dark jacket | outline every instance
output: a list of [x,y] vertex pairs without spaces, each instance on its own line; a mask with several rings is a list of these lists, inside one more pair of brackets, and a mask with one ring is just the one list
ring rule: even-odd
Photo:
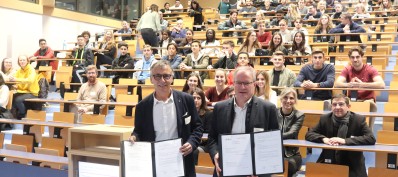
[[[203,131],[202,123],[196,110],[194,101],[191,95],[178,91],[174,90],[172,92],[176,109],[178,138],[182,138],[184,144],[187,142],[191,144],[193,151],[196,150],[200,143]],[[149,141],[147,142],[155,141],[156,137],[154,128],[153,115],[154,98],[153,94],[151,94],[137,104],[136,109],[140,111],[135,111],[135,127],[132,135],[136,136],[137,141]],[[196,177],[194,160],[193,153],[192,153],[184,157],[184,161],[185,177]],[[190,119],[189,124],[186,119]]]
[[[367,177],[365,163],[365,159],[362,152],[345,151],[341,151],[340,155],[341,161],[336,163],[335,150],[331,150],[323,149],[323,150],[317,162],[323,163],[327,159],[331,159],[333,164],[337,164],[349,166],[349,177]],[[364,116],[351,112],[351,115],[349,119],[348,130],[345,140],[347,145],[375,145],[376,140],[371,129],[368,127]],[[338,127],[333,126],[332,113],[327,113],[329,114],[322,115],[318,124],[306,134],[306,140],[313,142],[319,143],[323,143],[322,138],[328,138],[337,137],[337,131]]]
[[213,68],[218,69],[216,68],[221,68],[226,69],[224,68],[230,69],[234,69],[237,64],[237,55],[234,53],[233,52],[230,58],[227,58],[226,56],[222,58],[219,58],[217,62],[212,65]]
[[[219,141],[218,139],[220,134],[224,134],[231,133],[234,119],[235,118],[234,105],[234,97],[217,103],[214,108],[211,128],[208,141],[208,145],[209,153],[212,159],[219,151]],[[278,124],[276,117],[276,109],[275,105],[269,102],[253,96],[252,99],[247,108],[246,119],[246,133],[250,133],[254,131],[254,128],[260,128],[265,130],[263,131],[271,130],[275,130],[279,129]]]
[[68,64],[71,65],[78,65],[83,68],[93,64],[93,62],[94,56],[92,50],[88,48],[84,47],[83,49],[76,48],[73,52],[72,50],[72,57],[80,60],[74,60],[68,61]]
[[[301,128],[303,124],[304,118],[304,113],[303,113],[299,111],[295,110],[289,115],[284,118],[284,117],[281,113],[281,109],[278,109],[276,114],[278,122],[279,128],[282,132],[283,139],[298,139],[298,135]],[[297,147],[283,147],[285,148],[284,155],[286,157],[290,157],[296,155],[300,155],[299,148]]]
[[[120,57],[113,60],[112,65],[112,69],[134,69],[134,60],[129,56],[131,55],[128,54],[124,55],[120,55]],[[115,74],[115,78],[118,78],[115,80],[118,80],[120,78],[129,78],[131,77],[133,72],[114,72]]]
[[[350,25],[350,32],[353,33],[364,33],[367,31],[362,27],[357,24],[358,23],[353,22]],[[361,43],[361,40],[360,35],[341,35],[340,37],[340,41],[347,41],[349,37],[350,41],[359,41],[357,42]],[[339,24],[334,28],[329,31],[329,33],[344,33],[343,27],[344,29],[345,25],[343,24]]]

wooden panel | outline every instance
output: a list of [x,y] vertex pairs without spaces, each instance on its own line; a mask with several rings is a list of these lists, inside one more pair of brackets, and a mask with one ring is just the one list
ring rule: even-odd
[[379,168],[369,167],[368,173],[368,177],[397,177],[398,175],[398,170],[382,168]]
[[[138,103],[138,95],[132,95],[122,94],[118,94],[117,97],[117,102],[123,102]],[[126,115],[126,110],[127,106],[115,106],[115,110],[114,115]],[[135,107],[133,107],[132,114],[134,116]]]
[[199,151],[198,160],[198,166],[202,166],[214,168],[214,166],[209,154],[210,153],[200,152]]
[[[305,136],[309,129],[308,127],[304,126],[302,126],[299,132],[298,136],[298,140],[305,140]],[[305,147],[299,147],[299,151],[302,157],[302,158],[306,158],[307,152],[307,148]]]
[[105,115],[88,114],[83,114],[82,116],[81,123],[86,124],[105,124]]
[[65,145],[65,141],[63,139],[55,138],[43,137],[41,145],[42,148],[50,149],[54,149],[54,150],[58,151],[59,156],[63,157],[64,155]]
[[319,163],[307,162],[306,165],[306,177],[348,177],[349,173],[349,168],[348,166],[329,164]]
[[[72,92],[65,92],[64,96],[64,100],[77,100],[78,93]],[[60,111],[63,112],[64,110],[64,103],[60,103]]]
[[[393,102],[398,103],[398,92],[389,92],[388,101],[389,102]],[[390,89],[398,89],[398,81],[391,81],[390,84]]]
[[[377,142],[375,143],[381,144],[394,145],[398,145],[398,139],[395,137],[398,137],[398,132],[396,131],[379,130],[377,134]],[[387,153],[380,152],[376,152],[375,159],[375,167],[378,168],[387,168]]]
[[[384,111],[385,113],[398,113],[398,109],[397,111],[398,105],[398,103],[387,102],[384,106]],[[393,131],[394,129],[394,119],[388,118],[383,118],[383,122],[382,124],[383,128],[381,129],[385,130],[388,130]],[[398,116],[398,114],[397,114],[397,118]],[[391,93],[393,92],[388,92]]]
[[29,135],[24,135],[14,134],[12,135],[11,144],[14,144],[19,145],[26,146],[27,150],[27,152],[32,152],[33,148],[33,136]]
[[116,115],[114,117],[114,125],[128,126],[132,126],[133,128],[134,124],[134,120],[135,121],[134,117],[130,116]]
[[[37,120],[41,121],[45,121],[46,119],[46,112],[44,111],[32,110],[28,110],[27,113],[26,117],[29,119]],[[35,135],[35,139],[37,143],[41,142],[42,136],[42,135],[44,132],[44,126],[39,126],[35,125],[31,127],[30,128],[30,133],[33,133]]]
[[[296,105],[296,109],[301,110],[310,110],[308,109],[315,110],[323,110],[324,105],[324,101],[305,100],[298,100]],[[320,115],[305,115],[303,126],[306,126],[310,128],[314,127],[319,121],[320,117]]]

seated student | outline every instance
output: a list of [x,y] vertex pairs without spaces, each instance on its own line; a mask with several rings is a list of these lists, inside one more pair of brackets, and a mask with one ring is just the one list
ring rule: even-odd
[[274,104],[275,105],[277,105],[277,96],[276,92],[271,89],[270,84],[270,80],[269,76],[266,71],[258,71],[256,75],[256,80],[255,95],[260,98],[268,101]]
[[231,6],[229,2],[229,0],[223,0],[219,2],[218,8],[219,14],[228,14],[231,8]]
[[272,35],[272,40],[271,40],[267,50],[267,56],[271,56],[276,52],[280,51],[281,52],[285,55],[288,55],[289,51],[285,48],[283,44],[284,42],[282,38],[282,36],[279,32],[275,32],[273,36]]
[[253,5],[253,1],[251,0],[247,0],[245,5],[247,6],[242,7],[239,11],[240,14],[244,14],[243,17],[248,18],[255,17],[255,15],[253,14],[245,14],[248,13],[252,13],[257,12],[256,6],[255,8]]
[[104,64],[111,65],[114,59],[116,51],[116,47],[114,39],[114,35],[113,35],[112,31],[107,31],[104,36],[102,43],[100,43],[99,47],[96,53],[95,54],[97,57],[96,65],[97,69],[100,69],[100,66]]
[[[194,42],[193,40],[191,47],[192,53],[188,54],[185,59],[184,59],[180,65],[180,69],[184,70],[188,69],[206,69],[209,64],[209,57],[201,51],[201,46],[200,42],[195,40]],[[200,71],[200,76],[202,80],[206,79],[208,75],[209,74],[205,71]],[[191,73],[189,72],[184,72],[187,73]]]
[[228,41],[224,41],[223,44],[222,50],[219,54],[219,58],[217,62],[213,64],[208,66],[207,69],[219,68],[228,69],[234,69],[237,63],[237,56],[234,52],[233,50],[235,46],[234,42],[229,40]]
[[395,9],[394,8],[390,0],[382,0],[382,1],[379,5],[379,11],[383,11],[381,13],[377,13],[376,16],[377,17],[384,17],[391,16],[395,15],[395,14],[391,12],[387,12],[387,11],[391,11]]
[[[322,143],[333,146],[346,145],[374,145],[376,141],[370,128],[368,127],[364,116],[355,113],[350,111],[350,103],[349,98],[342,94],[338,94],[332,98],[331,102],[332,106],[332,112],[322,115],[318,124],[307,132],[305,140],[313,142]],[[317,161],[319,163],[329,163],[348,166],[349,168],[349,177],[367,177],[365,162],[365,158],[362,151],[339,151],[323,149],[321,154]]]
[[227,78],[227,74],[224,70],[218,69],[215,72],[214,80],[216,85],[216,86],[208,88],[206,92],[207,104],[213,106],[218,102],[223,100],[228,99],[227,90],[228,92]]
[[275,11],[284,10],[282,11],[287,11],[288,9],[289,3],[288,5],[287,0],[280,0],[280,4],[275,8]]
[[[335,83],[335,87],[357,88],[380,89],[385,89],[385,83],[383,79],[376,69],[370,65],[363,63],[363,59],[364,53],[360,47],[352,47],[348,53],[350,60],[350,65],[345,67],[337,79]],[[375,92],[368,90],[358,90],[357,101],[363,101],[370,102],[370,112],[377,112],[377,107],[375,102],[376,100]],[[371,118],[369,125],[372,128],[374,124],[374,118]],[[350,91],[348,95],[350,97]]]
[[311,48],[306,41],[306,38],[304,33],[300,31],[300,32],[295,33],[293,40],[292,48],[291,49],[290,53],[291,55],[300,56],[307,56],[311,54]]
[[180,49],[182,50],[178,52],[182,54],[182,55],[186,55],[192,52],[192,50],[190,48],[192,44],[193,40],[194,42],[193,37],[194,33],[193,30],[189,29],[186,32],[186,37],[181,39],[179,43],[178,44],[179,47],[187,47],[189,48]]
[[197,73],[193,72],[191,72],[187,77],[186,81],[183,87],[182,92],[188,93],[192,92],[195,88],[198,88],[203,89],[202,82],[200,77]]
[[[248,66],[253,67],[253,65],[250,59],[249,58],[249,54],[245,52],[240,52],[238,53],[237,62],[237,66],[235,68],[239,67],[240,66]],[[234,70],[230,72],[229,71],[228,78],[228,86],[232,86],[234,83],[234,74],[235,70]]]
[[[168,54],[167,56],[163,56],[162,59],[163,60],[168,60],[171,66],[171,69],[179,69],[179,66],[182,61],[182,60],[181,56],[177,54],[178,48],[177,44],[173,43],[169,43],[167,46]],[[181,77],[180,72],[175,70],[173,78],[178,79],[182,78]]]
[[34,98],[38,98],[39,86],[36,73],[36,72],[33,67],[29,64],[29,59],[25,56],[22,55],[18,57],[18,64],[20,67],[15,74],[15,76],[9,76],[9,80],[18,82],[20,83],[16,84],[17,89],[17,93],[14,94],[13,99],[13,109],[15,109],[17,114],[16,115],[17,118],[20,119],[25,117],[27,110],[27,108],[31,106],[27,103],[24,103],[25,99]]
[[178,44],[180,43],[182,39],[186,37],[187,29],[186,30],[183,26],[183,20],[180,19],[179,21],[178,19],[176,24],[172,29],[171,36],[177,43]]
[[[159,47],[163,48],[161,50],[161,54],[160,52],[161,57],[169,55],[168,54],[168,50],[167,48],[168,44],[172,43],[176,43],[175,42],[170,36],[171,32],[169,30],[165,30],[161,32],[161,38],[159,43]],[[164,49],[165,48],[167,49]]]
[[[202,51],[203,52],[209,56],[214,56],[218,55],[219,51],[218,47],[215,46],[220,46],[220,42],[217,40],[216,39],[216,34],[214,30],[212,29],[208,29],[206,32],[206,40],[201,43],[203,44],[201,44],[203,48]],[[205,47],[210,46],[207,48]]]
[[275,7],[271,6],[271,0],[264,0],[264,6],[261,7],[261,10],[268,12],[273,11],[275,11]]
[[305,3],[305,0],[299,0],[298,3],[298,9],[300,12],[300,14],[307,14],[308,12],[308,8]]
[[[359,0],[359,3],[363,4],[364,8],[365,6],[365,11],[368,12],[374,11],[373,10],[373,8],[370,1],[369,3],[368,0]],[[398,5],[398,1],[394,1],[394,5],[396,5],[396,2]]]
[[191,7],[188,12],[190,17],[194,17],[194,25],[202,25],[203,21],[202,8],[197,1],[192,1],[190,7]]
[[266,29],[266,25],[264,21],[262,21],[258,23],[259,28],[258,26],[259,31],[257,33],[257,38],[260,43],[262,47],[264,47],[268,46],[269,43],[272,37],[272,36],[271,32],[267,31],[265,31]]
[[[304,113],[296,109],[295,106],[297,103],[297,92],[292,88],[285,88],[280,95],[280,100],[281,104],[280,108],[275,111],[277,111],[276,115],[278,120],[279,129],[282,130],[282,137],[284,140],[289,139],[298,139],[298,135],[301,128],[303,124],[305,115]],[[292,177],[296,172],[300,170],[302,161],[302,158],[298,147],[284,147],[284,159],[288,161],[288,177]]]
[[[303,19],[306,20],[312,20],[319,19],[321,17],[322,13],[317,11],[317,9],[316,5],[312,4],[314,5],[307,6],[309,9],[309,11]],[[316,22],[310,22],[306,23],[309,24],[311,26],[315,26],[316,24]]]
[[[130,29],[129,25],[127,21],[122,21],[122,28],[116,32],[119,34],[131,34],[133,33],[131,27]],[[122,36],[122,40],[124,41],[125,40],[132,40],[132,36]]]
[[181,13],[182,12],[183,6],[180,1],[181,0],[176,0],[174,5],[169,8],[171,10],[176,10],[181,9]]
[[291,37],[292,42],[293,42],[295,34],[298,32],[301,32],[299,31],[303,32],[306,37],[305,40],[306,41],[308,42],[309,40],[308,41],[308,36],[309,34],[307,29],[303,27],[303,22],[304,22],[301,18],[297,18],[294,22],[295,28],[291,30],[291,33],[289,34],[293,35]]
[[252,22],[252,28],[254,29],[258,29],[258,26],[260,22],[265,22],[266,19],[264,15],[264,11],[257,11],[256,14],[255,18],[256,16],[256,18],[254,22]]
[[[211,128],[211,124],[212,110],[208,109],[206,102],[206,100],[205,93],[199,88],[195,88],[188,94],[191,94],[194,100],[196,109],[202,122],[203,132],[204,133],[209,133],[209,132]],[[207,140],[202,140],[200,144],[197,149],[193,152],[195,160],[195,165],[197,165],[199,152],[204,152],[208,153],[207,144]]]
[[4,79],[7,83],[10,79],[10,76],[14,76],[14,74],[15,74],[17,70],[12,66],[12,59],[10,58],[4,58],[1,64],[1,71]]
[[73,66],[72,79],[72,83],[83,83],[83,80],[80,74],[84,72],[85,68],[89,65],[93,64],[93,60],[94,56],[90,48],[83,47],[85,46],[85,44],[84,37],[80,35],[78,36],[77,37],[77,44],[78,44],[77,48],[73,51],[72,52],[72,57],[74,57],[74,59],[78,59],[79,60],[74,60],[68,61],[68,65]]
[[331,19],[333,22],[333,24],[338,25],[341,23],[339,20],[336,19],[340,19],[341,15],[343,12],[343,5],[339,3],[336,3],[334,7],[335,11],[336,12],[332,14]]
[[167,19],[164,19],[164,17],[163,12],[159,11],[158,13],[160,17],[160,21],[161,31],[163,31],[167,30],[169,23]]
[[317,7],[318,11],[322,14],[330,13],[330,12],[327,8],[327,2],[325,0],[321,0],[317,3]]
[[365,24],[365,20],[366,18],[370,18],[370,14],[366,11],[365,7],[362,3],[355,5],[356,13],[351,17],[354,19],[362,19],[361,21],[357,21],[357,23],[363,25],[361,24]]
[[[218,28],[218,30],[228,30],[243,29],[247,29],[245,22],[241,21],[237,19],[238,13],[237,11],[233,10],[229,12],[230,16],[229,19],[221,23],[219,23]],[[223,37],[231,37],[242,36],[242,32],[224,32],[223,35]],[[240,38],[238,41],[238,43],[242,43],[244,41]]]
[[285,18],[287,21],[288,26],[290,27],[294,26],[294,23],[295,19],[300,18],[301,18],[301,15],[296,4],[289,4],[288,9],[288,11],[286,15],[285,14]]
[[280,30],[278,31],[281,35],[282,37],[282,41],[286,44],[291,44],[292,42],[292,35],[290,30],[288,30],[288,28],[287,21],[283,19],[279,22],[279,26]]
[[[315,49],[312,54],[312,63],[303,66],[300,71],[294,84],[294,87],[311,88],[332,88],[334,84],[335,76],[335,70],[334,65],[325,63],[324,62],[325,59],[323,51],[319,49]],[[318,90],[313,92],[312,100],[326,100],[331,98],[332,92],[331,90]]]
[[[344,12],[341,16],[341,23],[334,28],[329,31],[329,33],[364,33],[367,31],[362,27],[360,26],[356,23],[352,21],[352,17],[350,13]],[[358,41],[361,43],[360,35],[341,35],[340,37],[340,41],[345,41],[348,39],[350,39],[350,41]]]
[[[48,66],[49,64],[52,66],[53,70],[57,70],[58,66],[58,62],[56,61],[51,61],[39,60],[42,59],[49,59],[54,58],[54,53],[52,49],[51,48],[47,46],[47,43],[45,39],[39,39],[39,42],[40,48],[33,54],[34,55],[29,57],[29,61],[32,63],[32,66],[35,65],[34,67],[35,69],[39,69],[40,66]],[[37,62],[34,64],[31,62]]]
[[284,64],[285,62],[284,54],[282,52],[278,51],[272,54],[272,61],[274,66],[273,69],[269,70],[268,72],[270,83],[271,86],[286,87],[293,87],[293,85],[296,79],[296,75],[288,68],[286,68]]
[[[89,31],[83,31],[81,35],[82,36],[84,37],[84,41],[85,43],[84,48],[88,48],[90,49],[94,48],[93,43],[90,43],[89,40],[91,37],[91,35]],[[78,47],[77,45],[76,47]]]
[[[88,81],[81,86],[78,92],[77,101],[90,101],[105,102],[107,97],[107,89],[105,84],[97,80],[97,71],[96,66],[92,65],[89,65],[86,70],[87,77]],[[94,105],[92,104],[75,104],[70,107],[71,112],[75,112],[75,123],[77,123],[81,120],[77,120],[81,117],[82,114],[88,114],[92,113],[94,109]],[[103,104],[100,108],[101,109],[105,108]]]
[[149,71],[152,65],[157,62],[157,61],[152,53],[152,50],[150,45],[144,45],[143,50],[143,58],[135,63],[134,69],[136,70],[140,70],[142,71],[137,71],[133,74],[133,78],[136,79],[138,79],[138,83],[143,84],[144,84],[146,79],[150,78],[150,71]]
[[246,52],[250,55],[248,56],[255,56],[255,53],[256,49],[261,49],[261,45],[258,40],[257,35],[255,31],[252,31],[248,33],[244,42],[238,51],[238,53],[241,52]]
[[[133,69],[134,67],[134,61],[128,53],[128,45],[124,43],[118,45],[120,52],[120,57],[113,60],[112,65],[112,69]],[[113,79],[113,83],[118,84],[119,82],[119,78],[129,78],[131,77],[131,73],[129,72],[119,72],[115,71],[114,73],[115,75]]]
[[164,5],[164,8],[160,10],[160,12],[165,13],[170,13],[171,12],[170,9],[170,3],[166,2]]
[[[328,34],[328,33],[334,26],[332,22],[332,19],[327,14],[323,14],[319,20],[317,25],[315,28],[315,34]],[[326,36],[314,36],[313,38],[313,42],[329,42],[333,43],[334,41],[334,36],[324,35]]]

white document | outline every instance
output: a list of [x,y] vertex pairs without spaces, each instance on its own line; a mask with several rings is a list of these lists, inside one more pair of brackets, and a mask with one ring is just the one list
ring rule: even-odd
[[250,134],[241,134],[237,135],[225,135],[221,136],[222,146],[222,168],[223,176],[249,175],[253,174],[252,157],[251,145],[251,141]]
[[152,177],[153,175],[152,160],[152,152],[151,143],[147,142],[135,142],[133,145],[132,143],[128,141],[124,141],[123,143],[124,149],[124,166],[125,175],[126,177],[139,176],[148,176]]
[[183,157],[182,153],[180,153],[179,149],[182,145],[181,144],[181,139],[174,139],[176,140],[172,140],[157,142],[155,144],[155,155],[156,173],[156,177],[173,177],[184,176],[184,170]]
[[263,174],[278,173],[283,172],[283,162],[281,141],[281,134],[279,130],[267,132],[258,133],[254,133],[254,142],[255,164],[256,174]]
[[78,177],[119,177],[119,166],[109,165],[94,163],[85,162],[79,161],[78,165],[79,173]]

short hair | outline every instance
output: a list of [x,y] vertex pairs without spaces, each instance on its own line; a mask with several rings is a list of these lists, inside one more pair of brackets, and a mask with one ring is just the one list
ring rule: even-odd
[[348,55],[350,57],[354,51],[358,52],[362,58],[364,55],[364,54],[363,50],[359,47],[353,46],[355,47],[353,47],[349,50]]
[[232,10],[231,10],[229,14],[231,15],[235,13],[238,14],[238,11],[234,9]]
[[118,43],[118,48],[120,49],[122,47],[126,47],[128,50],[128,44],[124,43],[120,43],[119,45]]
[[84,36],[82,35],[78,35],[77,38],[81,38],[80,37],[84,38]]
[[252,75],[253,81],[256,81],[256,72],[254,68],[249,66],[240,66],[236,68],[234,72],[234,83],[236,78],[237,73],[239,73],[241,71],[250,72],[251,77]]
[[204,91],[201,89],[197,87],[195,87],[189,94],[193,96],[194,93],[198,94],[200,96],[201,100],[201,104],[198,112],[200,116],[201,115],[204,115],[207,110],[208,110],[206,101],[206,97]]
[[347,19],[351,22],[352,22],[352,15],[348,12],[343,12],[341,15],[342,18],[346,18]]
[[177,20],[177,25],[179,23],[183,24],[183,20],[182,19],[178,19],[180,20]]
[[39,45],[42,41],[46,42],[46,40],[42,38],[43,39],[39,39]]
[[143,48],[152,48],[152,46],[148,44],[144,44]]
[[350,105],[350,100],[346,95],[342,94],[337,94],[333,96],[331,100],[331,102],[332,104],[334,99],[344,98],[345,103],[348,105]]
[[197,40],[193,40],[191,44],[191,47],[193,43],[198,43],[200,49],[201,47],[202,49],[201,42]]
[[81,35],[84,37],[84,35],[88,35],[90,39],[91,35],[89,31],[83,31]]
[[1,65],[1,71],[4,73],[8,72],[5,70],[5,60],[11,59],[9,60],[13,61],[12,60],[11,58],[7,58],[7,57],[3,59]]
[[164,4],[164,8],[167,4],[169,5],[171,4],[167,2]]
[[285,88],[281,91],[280,96],[279,95],[281,102],[283,98],[287,95],[291,93],[292,93],[294,98],[297,104],[297,102],[298,98],[297,93],[295,89],[291,87],[287,87]]
[[275,51],[272,56],[272,58],[275,56],[282,56],[283,59],[286,59],[284,57],[284,53],[281,51]]
[[97,72],[97,68],[96,65],[89,65],[88,67],[87,65],[86,72],[87,72],[91,70],[95,70],[95,72]]
[[[170,65],[170,62],[167,60],[159,60],[153,64],[150,69],[150,73],[153,73],[153,70],[157,68],[164,68],[168,67],[172,72],[172,69]],[[169,73],[173,75],[173,72]]]
[[233,49],[235,47],[235,43],[231,40],[226,40],[228,41],[224,41],[223,44],[224,45],[230,45]]
[[319,48],[315,48],[312,52],[311,56],[314,56],[314,54],[322,54],[323,58],[325,56],[324,52],[320,49]]
[[170,46],[174,46],[177,52],[178,50],[178,45],[175,43],[169,43],[166,48],[167,50],[169,47]]

